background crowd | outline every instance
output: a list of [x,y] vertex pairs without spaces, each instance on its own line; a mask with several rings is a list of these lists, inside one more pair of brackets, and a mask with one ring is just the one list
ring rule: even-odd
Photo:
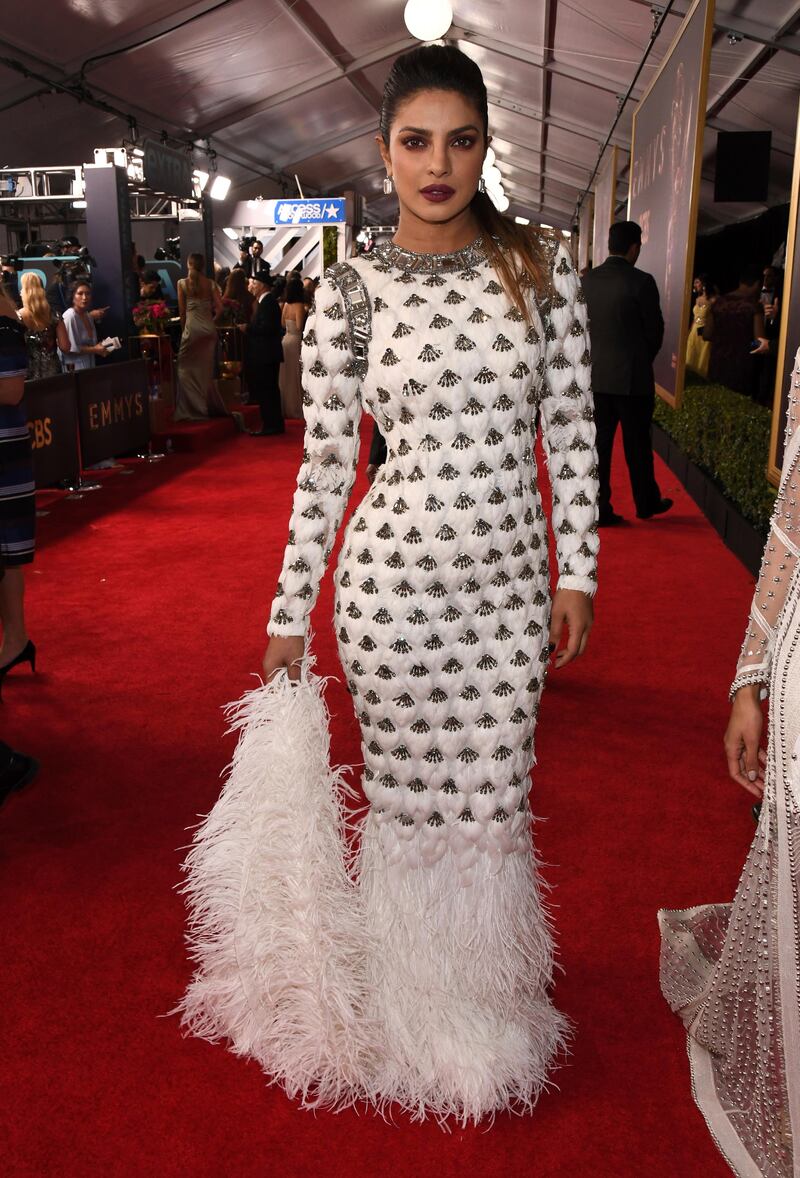
[[693,283],[692,316],[686,350],[686,365],[696,374],[715,384],[720,384],[771,407],[773,402],[783,281],[783,269],[771,264],[764,267],[748,262],[740,268],[738,285],[726,293],[721,293],[712,277],[706,273],[696,276]]
[[[261,406],[261,436],[283,432],[284,418],[302,418],[302,395],[300,373],[300,341],[319,279],[305,278],[296,270],[274,275],[263,255],[263,243],[254,237],[240,240],[239,260],[232,269],[214,265],[214,279],[206,278],[206,259],[196,253],[187,258],[187,276],[178,283],[177,306],[164,291],[158,271],[148,268],[133,242],[130,269],[131,284],[136,297],[132,328],[161,335],[160,346],[174,353],[177,375],[175,420],[192,421],[229,413],[215,383],[232,357],[241,383],[241,400]],[[55,275],[45,288],[38,274],[25,269],[18,258],[2,257],[1,286],[25,330],[29,381],[88,368],[110,353],[98,331],[107,308],[92,306],[92,258],[76,237],[67,237],[39,256],[61,260]],[[218,329],[235,328],[239,341],[232,343]]]

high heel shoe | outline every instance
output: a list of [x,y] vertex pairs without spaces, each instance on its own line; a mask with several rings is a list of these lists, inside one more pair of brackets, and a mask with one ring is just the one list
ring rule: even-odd
[[2,697],[2,684],[7,673],[14,667],[22,664],[26,662],[30,664],[31,671],[35,673],[36,655],[36,648],[34,643],[29,639],[27,644],[19,654],[9,662],[0,667],[0,700]]

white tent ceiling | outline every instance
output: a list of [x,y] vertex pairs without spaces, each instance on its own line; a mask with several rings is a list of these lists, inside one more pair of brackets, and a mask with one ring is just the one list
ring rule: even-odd
[[[233,177],[238,196],[275,193],[269,182],[296,174],[309,191],[332,193],[352,187],[366,198],[370,221],[392,220],[395,206],[380,191],[383,172],[374,141],[381,90],[394,56],[415,44],[403,22],[404,0],[374,0],[361,4],[330,0],[48,0],[35,22],[25,0],[4,0],[0,14],[0,167],[86,163],[93,147],[117,145],[131,130],[118,111],[135,119],[139,131],[200,142],[210,138],[220,171]],[[513,213],[568,228],[606,136],[650,38],[654,20],[651,0],[455,0],[452,38],[481,65],[487,84],[495,151]],[[701,229],[757,212],[754,206],[714,205],[711,165],[716,129],[769,129],[774,133],[770,205],[788,199],[800,85],[800,4],[795,0],[718,0],[710,82],[707,157],[701,201]],[[628,149],[633,109],[674,35],[690,0],[676,0],[611,141]]]

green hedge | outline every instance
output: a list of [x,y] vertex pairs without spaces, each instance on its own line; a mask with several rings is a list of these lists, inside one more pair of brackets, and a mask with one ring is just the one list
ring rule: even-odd
[[770,410],[721,385],[695,383],[686,387],[681,408],[677,412],[657,397],[655,420],[681,448],[686,455],[717,482],[722,492],[749,521],[766,532],[774,505],[775,491],[766,478],[769,448],[771,417]]

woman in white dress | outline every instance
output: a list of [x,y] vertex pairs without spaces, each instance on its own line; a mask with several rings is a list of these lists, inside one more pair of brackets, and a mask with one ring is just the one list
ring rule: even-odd
[[[276,1024],[288,1016],[250,963],[280,941],[273,931],[277,915],[257,899],[236,917],[236,953],[217,953],[219,923],[231,921],[215,892],[219,858],[237,829],[237,807],[205,837],[206,887],[190,882],[198,916],[195,943],[201,967],[183,1005],[189,1024],[202,1035],[227,1038],[311,1103],[398,1103],[416,1115],[476,1122],[503,1109],[530,1110],[548,1079],[568,1026],[551,1001],[553,945],[532,849],[528,800],[536,718],[551,651],[559,668],[584,651],[591,624],[597,553],[597,476],[586,311],[570,256],[557,240],[536,235],[501,216],[478,185],[488,140],[486,90],[478,66],[454,47],[428,46],[397,59],[385,88],[379,148],[401,204],[397,237],[349,266],[332,268],[321,283],[303,343],[305,447],[264,665],[266,677],[299,678],[311,612],[355,476],[362,409],[378,421],[388,443],[387,460],[347,527],[336,575],[336,625],[340,655],[363,735],[363,787],[371,806],[362,828],[357,881],[364,938],[352,990],[364,1050],[357,1062],[345,1046],[325,1077],[288,1083],[269,1045]],[[551,601],[547,536],[534,449],[540,422],[549,466],[559,575]],[[367,291],[372,330],[366,361],[354,351],[344,287],[355,277]],[[307,991],[321,942],[309,935],[307,957],[297,971]],[[242,973],[254,980],[243,1014]],[[293,1025],[294,1041],[316,1028]],[[331,1021],[346,1026],[343,1001]],[[295,822],[287,804],[283,829]]]
[[[794,1178],[800,1171],[800,719],[800,356],[798,350],[790,388],[783,475],[731,695],[733,703],[725,744],[731,778],[763,800],[758,827],[733,903],[659,913],[662,935],[662,986],[667,1000],[687,1025],[695,1097],[717,1143],[734,1172],[742,1178]],[[769,694],[769,729],[766,759],[759,751],[763,722],[760,696]]]

